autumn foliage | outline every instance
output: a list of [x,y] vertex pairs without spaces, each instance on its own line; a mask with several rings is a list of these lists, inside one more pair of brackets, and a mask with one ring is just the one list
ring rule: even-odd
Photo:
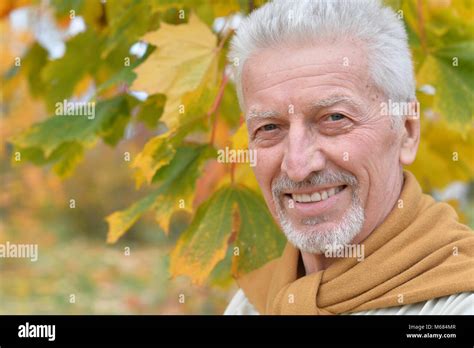
[[[30,93],[50,112],[51,117],[27,127],[9,137],[12,164],[18,165],[14,154],[21,154],[21,160],[49,166],[61,177],[73,176],[75,167],[98,142],[104,142],[113,147],[127,137],[126,133],[140,125],[148,128],[150,135],[139,152],[131,150],[123,154],[138,189],[145,187],[148,193],[132,205],[105,217],[108,223],[107,243],[116,243],[144,213],[152,212],[156,217],[156,224],[167,234],[171,222],[178,216],[187,216],[187,226],[178,239],[170,257],[170,271],[173,276],[186,275],[199,285],[210,278],[222,281],[257,268],[281,253],[285,240],[270,216],[248,164],[217,163],[215,151],[227,146],[240,150],[247,146],[247,133],[238,104],[227,55],[229,42],[239,18],[261,4],[253,1],[194,1],[190,0],[136,1],[108,1],[104,3],[97,1],[51,1],[57,23],[66,23],[72,12],[85,20],[85,31],[67,39],[65,55],[50,61],[47,51],[36,41],[32,41],[18,66],[12,61],[11,67],[3,76],[5,97],[14,90],[12,83],[20,74],[27,80]],[[474,107],[474,37],[473,7],[469,1],[386,1],[405,22],[415,63],[418,96],[422,111],[422,137],[417,160],[411,167],[426,192],[441,190],[454,181],[471,182],[474,174],[474,125],[472,119]],[[56,103],[88,94],[96,106],[94,120],[83,117],[58,117],[54,115]],[[138,42],[146,44],[144,54],[131,53],[130,48]],[[146,92],[147,99],[139,98],[135,92]]]

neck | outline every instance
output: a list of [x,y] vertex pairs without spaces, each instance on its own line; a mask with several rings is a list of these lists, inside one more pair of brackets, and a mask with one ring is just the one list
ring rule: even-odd
[[317,272],[321,270],[325,270],[333,259],[326,258],[323,254],[314,254],[302,252],[301,254],[306,273],[307,275],[313,273]]

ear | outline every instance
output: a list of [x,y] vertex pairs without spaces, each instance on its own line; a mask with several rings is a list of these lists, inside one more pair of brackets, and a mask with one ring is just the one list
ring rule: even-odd
[[419,105],[416,100],[411,102],[410,110],[417,110],[414,114],[406,116],[404,122],[402,126],[402,136],[400,152],[400,163],[403,165],[409,165],[413,163],[415,159],[420,139],[420,114]]

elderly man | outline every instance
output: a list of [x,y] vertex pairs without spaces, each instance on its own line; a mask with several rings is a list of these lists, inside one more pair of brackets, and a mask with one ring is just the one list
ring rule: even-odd
[[282,256],[239,279],[240,289],[226,309],[227,314],[473,314],[474,298],[474,234],[469,228],[459,223],[455,212],[448,204],[435,202],[430,196],[423,194],[414,176],[402,168],[415,160],[420,136],[419,111],[416,99],[412,62],[403,25],[393,12],[376,1],[287,1],[276,0],[261,7],[244,20],[233,39],[230,58],[236,65],[235,75],[239,100],[247,121],[250,148],[257,151],[257,164],[254,170],[268,207],[288,240]]

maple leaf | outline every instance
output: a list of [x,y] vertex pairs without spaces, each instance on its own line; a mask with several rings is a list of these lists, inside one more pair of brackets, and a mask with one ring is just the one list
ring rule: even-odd
[[135,70],[137,77],[131,88],[135,90],[145,91],[150,94],[165,94],[167,99],[161,120],[171,129],[176,128],[180,112],[183,108],[182,99],[184,95],[197,89],[200,85],[208,70],[217,64],[216,57],[216,37],[205,24],[200,21],[195,15],[191,15],[187,24],[173,25],[162,23],[160,29],[145,35],[142,40],[158,47],[156,51],[151,54],[146,61]]

